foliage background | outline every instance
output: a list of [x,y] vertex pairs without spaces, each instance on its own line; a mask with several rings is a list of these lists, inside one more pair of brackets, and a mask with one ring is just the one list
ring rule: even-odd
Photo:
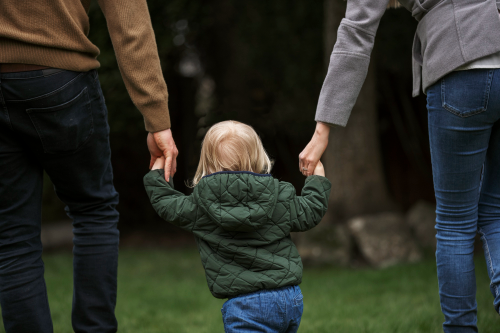
[[[148,0],[149,7],[164,76],[169,90],[169,104],[174,138],[179,149],[178,171],[174,179],[177,188],[187,194],[190,190],[185,184],[194,174],[199,158],[200,144],[207,127],[221,120],[235,119],[252,125],[260,135],[266,149],[274,161],[273,176],[291,183],[300,191],[304,180],[298,169],[298,156],[313,134],[315,109],[328,63],[326,2],[343,0],[308,1],[300,0],[247,1],[229,0]],[[212,298],[206,288],[201,267],[195,251],[149,250],[150,245],[173,246],[193,246],[193,238],[158,218],[152,209],[143,187],[142,178],[148,171],[149,157],[142,117],[129,98],[120,75],[103,14],[94,0],[90,10],[90,38],[101,50],[99,75],[109,113],[115,186],[120,194],[120,230],[123,241],[139,236],[139,249],[125,249],[120,254],[119,300],[117,314],[123,331],[221,331],[220,301]],[[440,331],[442,320],[439,305],[434,260],[429,257],[421,263],[380,270],[357,268],[305,267],[303,288],[309,307],[305,312],[301,331]],[[419,200],[434,201],[427,132],[427,116],[425,94],[411,99],[411,47],[417,23],[406,9],[387,10],[380,24],[371,60],[376,92],[366,104],[376,106],[376,121],[372,126],[380,143],[383,178],[396,211],[404,212]],[[47,281],[56,331],[70,331],[71,275],[71,255],[67,253],[43,255],[47,265]],[[484,262],[480,260],[478,280],[482,287],[478,292],[481,331],[493,331],[496,327]],[[66,219],[62,204],[55,195],[50,180],[46,177],[43,210],[43,225]]]
[[[171,0],[166,2],[149,0],[148,3],[164,74],[169,90],[169,102],[174,138],[179,149],[178,168],[174,181],[181,191],[189,192],[184,182],[193,176],[198,162],[201,139],[208,126],[224,119],[235,119],[252,125],[260,135],[268,152],[275,162],[273,173],[276,177],[292,183],[300,190],[304,179],[298,171],[298,155],[311,137],[315,126],[314,117],[317,100],[326,71],[324,40],[325,11],[322,2],[308,2],[301,0],[245,1],[223,0]],[[421,198],[433,202],[432,184],[427,141],[425,95],[411,100],[411,45],[416,22],[405,9],[388,10],[381,23],[372,59],[376,70],[377,98],[370,102],[377,105],[379,122],[375,125],[379,134],[386,182],[396,203],[404,211]],[[90,39],[101,49],[99,74],[109,113],[115,185],[120,194],[121,230],[123,235],[139,231],[152,231],[156,233],[178,231],[170,225],[161,223],[151,208],[143,189],[142,177],[148,170],[149,155],[144,141],[146,137],[142,117],[129,98],[120,75],[107,29],[105,18],[94,1],[89,12],[91,30]],[[56,198],[47,179],[44,203],[44,223],[65,219],[61,204]],[[196,69],[183,74],[182,67],[186,62]]]

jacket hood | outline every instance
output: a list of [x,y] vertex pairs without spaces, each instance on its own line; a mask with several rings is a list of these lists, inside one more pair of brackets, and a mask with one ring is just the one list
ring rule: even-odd
[[254,231],[271,221],[271,218],[275,207],[278,195],[279,181],[275,179],[269,174],[258,174],[250,172],[231,172],[219,172],[205,176],[196,186],[193,194],[196,201],[201,208],[211,219],[225,230],[229,231],[246,232]]

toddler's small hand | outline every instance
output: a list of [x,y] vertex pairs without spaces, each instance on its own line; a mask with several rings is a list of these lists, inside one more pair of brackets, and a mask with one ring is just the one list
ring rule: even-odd
[[313,174],[316,175],[323,176],[324,178],[325,174],[325,173],[323,165],[319,160],[318,162],[315,169]]
[[164,169],[165,167],[165,157],[161,156],[163,157],[158,157],[155,162],[152,168],[152,170],[160,169]]

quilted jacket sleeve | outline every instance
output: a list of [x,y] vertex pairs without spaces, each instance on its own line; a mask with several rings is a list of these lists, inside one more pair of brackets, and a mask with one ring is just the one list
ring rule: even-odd
[[155,211],[165,220],[188,231],[192,231],[196,217],[197,208],[192,196],[187,196],[173,188],[172,177],[168,183],[165,180],[163,170],[152,170],[144,178],[144,184],[148,195]]
[[330,181],[325,177],[313,175],[308,177],[302,190],[301,196],[292,196],[290,205],[292,217],[291,222],[291,232],[298,232],[310,230],[318,224],[326,213],[327,209],[331,186]]

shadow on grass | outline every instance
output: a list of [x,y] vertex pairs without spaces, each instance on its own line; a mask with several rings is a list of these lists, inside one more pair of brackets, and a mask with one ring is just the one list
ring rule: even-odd
[[[431,258],[417,264],[403,265],[381,270],[322,267],[318,268],[306,268],[301,286],[304,296],[304,311],[300,332],[441,332],[442,315],[440,311],[435,264]],[[220,310],[224,301],[213,298],[207,287],[197,249],[169,250],[150,250],[125,248],[120,251],[117,314],[120,332],[222,332],[223,328]],[[72,264],[71,252],[44,254],[45,274],[55,332],[71,332]],[[498,331],[499,319],[492,306],[493,299],[489,291],[489,282],[483,257],[476,257],[478,296],[479,329],[484,332]]]

